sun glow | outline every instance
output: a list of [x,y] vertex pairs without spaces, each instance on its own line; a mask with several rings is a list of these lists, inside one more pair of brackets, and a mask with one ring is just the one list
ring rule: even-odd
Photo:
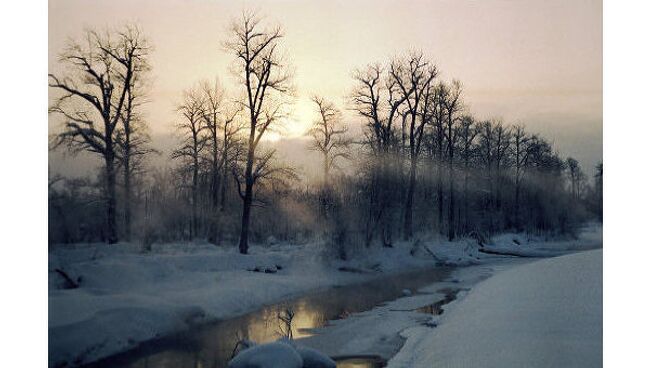
[[295,101],[288,109],[288,114],[286,118],[271,131],[267,131],[264,135],[263,139],[270,142],[276,142],[284,138],[298,138],[306,135],[314,122],[317,118],[317,113],[314,104],[309,97],[303,96],[299,96]]

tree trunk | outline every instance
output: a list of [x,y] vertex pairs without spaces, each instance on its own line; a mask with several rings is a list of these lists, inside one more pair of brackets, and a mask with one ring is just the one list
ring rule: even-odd
[[409,180],[407,192],[407,196],[405,204],[405,210],[403,232],[403,236],[404,240],[410,240],[413,234],[412,218],[413,206],[413,200],[416,182],[416,168],[417,162],[412,157],[409,172]]
[[[221,190],[220,203],[220,211],[223,212],[226,206],[226,202],[228,179],[228,169],[229,171],[228,164],[228,144],[224,141],[224,144],[222,156],[222,168],[223,172],[220,190]],[[226,139],[225,132],[224,130],[224,140]]]
[[[218,163],[219,157],[217,149],[218,147],[216,143],[213,143],[212,167],[211,188],[210,186],[211,192],[210,194],[211,198],[211,202],[209,219],[209,230],[208,241],[213,244],[217,244],[219,215],[219,195],[221,183],[221,178]],[[217,139],[216,132],[213,136],[213,141]]]
[[455,187],[455,182],[453,166],[453,149],[450,153],[449,164],[448,168],[449,180],[449,201],[448,224],[448,238],[450,241],[455,239],[455,192],[454,194]]
[[466,163],[465,167],[464,180],[463,189],[464,197],[463,195],[464,207],[464,232],[466,235],[469,231],[469,209],[468,186],[468,166]]
[[463,189],[464,223],[464,232],[465,234],[469,233],[469,197],[468,199],[469,193],[468,187],[469,177],[469,144],[467,139],[465,140],[464,155],[464,176]]
[[248,238],[250,218],[254,182],[252,173],[254,160],[254,140],[255,126],[253,123],[251,130],[249,141],[247,160],[245,172],[245,191],[243,201],[242,222],[239,243],[239,250],[241,254],[248,254]]
[[448,220],[448,238],[450,241],[454,239],[455,235],[455,198],[454,191],[455,189],[453,165],[454,154],[453,123],[452,114],[450,110],[448,121],[448,166],[449,188],[449,197]]
[[520,213],[520,187],[519,168],[517,168],[515,184],[515,228],[519,231],[521,230]]
[[197,236],[198,228],[198,215],[197,211],[198,199],[198,158],[195,152],[194,158],[194,162],[192,182],[192,215],[191,232],[190,236],[192,239]]
[[437,196],[438,223],[438,229],[439,233],[443,234],[443,211],[444,207],[443,202],[443,192],[442,173],[442,169],[441,165],[438,165]]
[[443,164],[443,127],[439,127],[437,134],[437,149],[438,153],[437,162],[437,172],[438,176],[437,181],[437,201],[438,223],[438,232],[443,235],[443,211],[444,207],[443,202],[443,182],[442,178]]
[[110,245],[118,242],[117,230],[116,207],[116,178],[114,164],[114,154],[111,146],[110,145],[105,156],[106,172],[106,181],[107,189],[106,187],[107,213],[107,241]]
[[248,254],[248,234],[249,228],[251,207],[252,201],[252,184],[247,179],[243,203],[242,222],[239,243],[239,250],[241,254]]
[[125,237],[127,241],[131,241],[131,217],[132,219],[131,208],[132,195],[131,184],[130,159],[129,154],[125,154],[124,161],[124,227],[125,225],[124,231]]

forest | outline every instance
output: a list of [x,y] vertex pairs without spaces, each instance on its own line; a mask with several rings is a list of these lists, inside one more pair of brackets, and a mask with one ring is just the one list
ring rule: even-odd
[[[297,90],[292,82],[293,69],[283,45],[284,30],[255,15],[245,12],[229,26],[222,50],[232,61],[232,76],[206,76],[198,80],[187,80],[187,90],[178,92],[175,133],[180,141],[170,154],[167,167],[151,166],[151,156],[162,154],[153,147],[144,107],[154,86],[150,56],[154,48],[138,25],[128,25],[114,29],[86,30],[83,39],[73,40],[59,55],[66,72],[48,75],[51,99],[49,113],[62,121],[60,129],[50,137],[50,149],[91,153],[100,164],[96,174],[76,180],[49,173],[49,245],[85,242],[138,242],[146,252],[155,242],[204,241],[220,246],[235,246],[246,255],[250,244],[283,242],[324,244],[334,257],[344,259],[371,246],[391,247],[398,241],[414,241],[424,236],[439,236],[450,240],[470,236],[480,243],[501,232],[512,231],[553,236],[573,236],[581,223],[602,219],[602,163],[591,178],[575,158],[561,156],[548,138],[527,130],[524,122],[505,122],[499,119],[480,119],[472,115],[464,98],[462,81],[444,79],[432,58],[417,50],[400,50],[397,54],[350,71],[352,87],[341,106],[332,102],[341,96],[310,95],[317,117],[308,133],[310,149],[319,154],[319,180],[306,179],[298,169],[286,163],[266,136],[286,123]],[[363,134],[352,134],[351,123],[363,123]],[[348,122],[343,112],[351,112],[357,120]],[[225,88],[221,80],[232,80],[233,88]]]

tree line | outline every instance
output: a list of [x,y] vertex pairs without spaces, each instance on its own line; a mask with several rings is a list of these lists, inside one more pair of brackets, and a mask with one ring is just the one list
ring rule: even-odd
[[[523,125],[508,125],[498,120],[480,120],[473,116],[464,102],[462,82],[441,80],[436,64],[419,51],[405,52],[383,63],[373,63],[352,72],[353,87],[344,106],[337,106],[328,97],[312,95],[312,104],[317,117],[309,131],[310,148],[321,156],[322,180],[301,185],[297,171],[280,160],[273,146],[262,138],[288,117],[291,98],[295,93],[291,71],[282,50],[283,29],[246,12],[232,23],[222,49],[232,56],[237,91],[229,94],[218,80],[190,83],[177,107],[176,133],[180,141],[169,157],[175,163],[164,169],[152,169],[146,158],[159,152],[153,150],[142,108],[148,99],[151,46],[137,26],[126,26],[119,30],[87,31],[82,42],[72,41],[59,58],[65,69],[60,75],[49,74],[49,87],[59,92],[49,112],[63,116],[63,129],[52,138],[53,148],[64,146],[75,152],[87,151],[102,159],[102,170],[95,180],[50,177],[49,228],[51,244],[85,241],[140,241],[148,247],[154,242],[203,239],[215,244],[237,243],[241,253],[248,253],[249,239],[258,242],[317,240],[328,244],[337,257],[346,258],[352,249],[362,249],[376,243],[390,248],[397,240],[410,241],[422,234],[437,233],[451,241],[460,236],[486,237],[505,230],[569,234],[584,220],[602,217],[602,163],[590,181],[574,158],[563,159],[545,138],[527,131]],[[363,136],[351,136],[341,110],[348,109],[364,122]]]

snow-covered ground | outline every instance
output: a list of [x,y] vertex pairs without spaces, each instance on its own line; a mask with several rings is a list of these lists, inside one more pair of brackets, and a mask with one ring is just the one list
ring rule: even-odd
[[596,367],[602,366],[602,250],[593,250],[526,264],[501,272],[479,284],[437,321],[437,327],[433,329],[419,326],[405,330],[402,334],[408,340],[400,351],[389,363],[389,367]]
[[[218,247],[207,244],[175,244],[155,245],[152,251],[144,253],[139,247],[129,244],[108,245],[101,244],[54,247],[49,254],[49,365],[77,365],[132,348],[140,342],[182,330],[199,323],[241,315],[263,305],[278,302],[318,288],[364,281],[382,275],[443,264],[460,265],[480,265],[504,258],[480,252],[475,239],[462,239],[452,242],[431,238],[409,243],[399,243],[393,248],[371,248],[345,262],[330,260],[327,251],[317,244],[299,245],[281,244],[251,247],[251,255],[240,255],[234,248]],[[529,238],[519,234],[507,234],[494,238],[484,249],[528,253],[532,255],[548,255],[600,246],[601,229],[592,225],[584,230],[579,240],[549,242],[539,238]],[[81,286],[74,289],[63,289],[65,280],[57,270],[61,270]],[[409,309],[421,295],[414,295],[411,300],[397,302],[410,304],[406,306],[393,304],[381,308]],[[394,330],[386,331],[385,336],[391,336],[413,324],[394,322]],[[390,311],[392,313],[417,314],[411,311]],[[427,298],[435,298],[435,292]],[[414,319],[401,317],[403,321]]]

